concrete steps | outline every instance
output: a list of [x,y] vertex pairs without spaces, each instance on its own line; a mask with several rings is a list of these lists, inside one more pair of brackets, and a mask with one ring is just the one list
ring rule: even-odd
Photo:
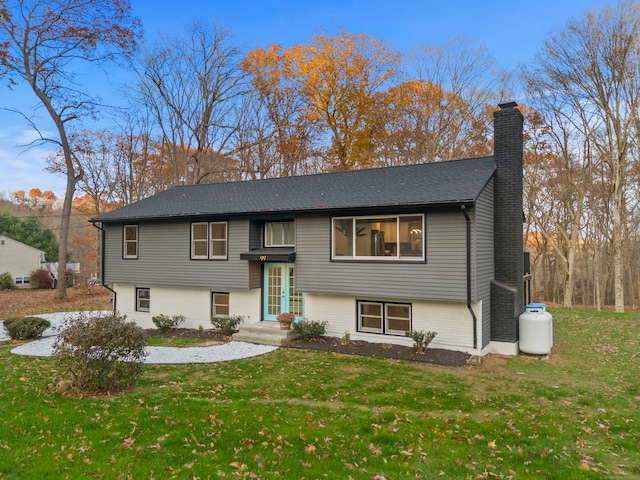
[[241,323],[239,326],[239,331],[233,335],[233,340],[265,345],[281,346],[285,344],[290,340],[298,336],[291,330],[281,330],[278,322],[262,321],[258,323]]

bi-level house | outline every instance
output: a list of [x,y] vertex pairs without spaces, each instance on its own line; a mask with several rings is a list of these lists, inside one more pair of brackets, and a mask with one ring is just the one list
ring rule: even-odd
[[328,322],[327,334],[340,337],[349,331],[351,338],[383,343],[413,344],[404,332],[411,330],[428,330],[438,332],[431,346],[482,355],[489,352],[518,353],[518,316],[523,310],[522,116],[514,103],[500,105],[494,116],[494,155],[490,157],[273,179],[176,187],[92,219],[103,232],[103,281],[113,283],[116,309],[142,326],[152,327],[152,315],[186,315],[188,327],[210,327],[211,315],[240,315],[245,318],[239,329],[275,321],[280,312],[292,312],[298,317]]

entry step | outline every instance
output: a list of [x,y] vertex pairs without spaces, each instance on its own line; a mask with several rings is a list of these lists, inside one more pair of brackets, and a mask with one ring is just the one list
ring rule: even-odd
[[265,345],[282,346],[299,335],[292,330],[281,330],[278,322],[264,321],[257,323],[241,323],[238,327],[239,331],[233,335],[233,340]]

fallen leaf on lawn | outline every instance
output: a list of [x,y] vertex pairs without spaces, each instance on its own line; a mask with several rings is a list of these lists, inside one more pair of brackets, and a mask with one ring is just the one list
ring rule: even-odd
[[130,448],[134,445],[135,441],[133,438],[130,437],[125,439],[124,440],[122,444],[122,448]]

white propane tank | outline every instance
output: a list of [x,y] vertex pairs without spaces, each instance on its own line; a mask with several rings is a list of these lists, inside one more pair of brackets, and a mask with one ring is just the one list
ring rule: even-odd
[[553,342],[553,336],[552,315],[546,311],[546,305],[539,303],[533,303],[525,306],[525,312],[520,315],[519,320],[519,330],[520,334],[519,347],[522,352],[537,355],[546,355],[550,353]]

